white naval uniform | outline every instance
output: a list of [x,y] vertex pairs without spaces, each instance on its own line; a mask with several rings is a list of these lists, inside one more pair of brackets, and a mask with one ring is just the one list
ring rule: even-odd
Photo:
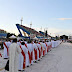
[[35,59],[35,54],[34,49],[37,50],[38,48],[36,44],[37,43],[33,43],[33,61],[37,61]]
[[[46,47],[45,54],[47,54],[47,49],[48,47],[47,42],[45,42],[45,47]],[[47,46],[46,46],[46,45],[47,45]]]
[[[32,51],[33,53],[33,45],[34,44],[31,43],[27,44],[27,47],[30,53],[30,56]],[[31,60],[31,64],[33,64],[33,60]],[[32,55],[32,57],[33,57],[33,56]]]
[[46,42],[48,50],[49,50],[48,43],[49,42]]
[[[25,46],[27,50],[26,57],[26,67],[29,66],[30,66],[29,59],[28,51],[28,47]],[[27,44],[26,43],[26,45],[27,45]]]
[[38,54],[37,53],[38,57],[37,55],[39,61],[40,58],[39,57],[39,50],[40,50],[40,54],[41,52],[41,45],[37,43],[37,46],[39,49],[37,52]]
[[[6,58],[8,58],[9,57],[7,53],[7,50],[6,45],[8,47],[8,42],[5,42],[6,46],[3,44],[4,49],[4,53],[3,57]],[[8,48],[8,49],[9,49],[10,48]]]
[[18,61],[19,58],[19,53],[21,53],[21,49],[20,48],[17,44],[18,43],[12,43],[9,48],[9,72],[18,72],[18,66],[19,62],[18,64],[19,60]]
[[12,43],[9,41],[8,42],[8,49],[9,47]]
[[50,51],[51,50],[50,46],[53,42],[53,47],[55,47],[54,42],[53,40],[52,42],[48,42],[49,50]]
[[20,46],[22,44],[19,42],[16,43]]
[[41,59],[43,55],[43,49],[44,51],[43,44],[41,41],[40,43],[42,50],[41,55]]
[[23,41],[25,42],[26,45],[27,43],[27,41]]
[[[19,70],[24,70],[23,67],[24,58],[21,52],[19,55]],[[23,51],[25,54],[25,56],[28,52],[28,49],[24,46],[26,45],[21,45],[21,47]]]
[[45,43],[43,43],[43,47],[45,50],[45,54],[47,54],[47,48]]

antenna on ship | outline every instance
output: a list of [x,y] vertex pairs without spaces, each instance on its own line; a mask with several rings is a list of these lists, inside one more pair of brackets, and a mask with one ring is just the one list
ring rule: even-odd
[[32,25],[32,21],[30,24],[30,29]]
[[40,29],[41,29],[42,32],[42,25]]
[[21,19],[21,24],[22,26],[23,17]]

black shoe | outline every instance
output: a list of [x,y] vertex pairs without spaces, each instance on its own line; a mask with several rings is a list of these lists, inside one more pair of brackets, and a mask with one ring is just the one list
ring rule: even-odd
[[43,55],[42,57],[44,57]]
[[34,62],[37,63],[37,61]]
[[28,65],[27,67],[29,67]]
[[22,70],[17,70],[20,71]]
[[5,58],[3,59],[7,59],[9,58]]
[[24,70],[17,70],[20,71],[26,71]]
[[31,63],[31,65],[32,65],[32,64]]
[[41,59],[37,60],[40,61],[40,60]]

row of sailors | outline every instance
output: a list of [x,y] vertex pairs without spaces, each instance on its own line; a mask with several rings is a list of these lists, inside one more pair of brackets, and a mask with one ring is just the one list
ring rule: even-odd
[[63,42],[61,40],[53,41],[52,39],[51,44],[52,42],[52,48],[54,48],[61,44]]
[[[27,67],[28,67],[34,63],[32,62],[36,62],[39,61],[42,57],[46,55],[49,50],[51,50],[52,46],[52,43],[47,41],[48,42],[42,41],[39,42],[35,40],[34,42],[31,40],[27,41],[29,42],[23,41],[18,41],[17,43],[20,47],[22,51],[19,55],[19,69],[18,67],[19,71],[26,69],[24,68]],[[9,56],[8,51],[9,47],[11,44],[11,42],[9,41],[5,42],[4,41],[3,47],[4,45],[4,58],[8,58]]]

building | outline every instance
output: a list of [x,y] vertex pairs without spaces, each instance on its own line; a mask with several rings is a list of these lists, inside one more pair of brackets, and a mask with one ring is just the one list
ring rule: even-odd
[[1,29],[0,30],[0,38],[8,37],[7,36],[7,32],[5,30]]
[[5,30],[1,29],[0,28],[0,33],[7,33]]
[[61,37],[60,35],[60,39],[64,40],[68,40],[68,36],[64,35],[62,35]]

